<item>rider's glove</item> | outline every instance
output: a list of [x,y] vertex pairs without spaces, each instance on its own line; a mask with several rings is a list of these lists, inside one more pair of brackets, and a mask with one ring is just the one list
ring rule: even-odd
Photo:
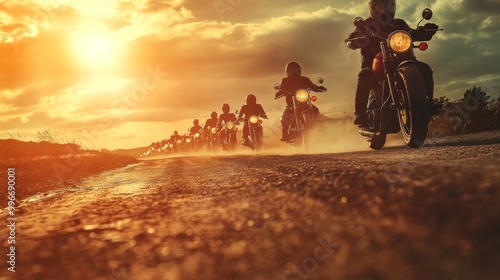
[[424,25],[424,27],[425,29],[436,30],[440,27],[439,26],[435,24],[431,23],[428,23]]

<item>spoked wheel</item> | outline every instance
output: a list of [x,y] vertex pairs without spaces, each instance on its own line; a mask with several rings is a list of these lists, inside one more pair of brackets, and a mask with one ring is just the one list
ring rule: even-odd
[[414,65],[407,65],[398,69],[396,81],[397,83],[396,87],[397,91],[395,96],[398,116],[403,139],[408,146],[413,148],[417,148],[423,145],[427,136],[428,126],[428,111],[424,83],[418,68]]

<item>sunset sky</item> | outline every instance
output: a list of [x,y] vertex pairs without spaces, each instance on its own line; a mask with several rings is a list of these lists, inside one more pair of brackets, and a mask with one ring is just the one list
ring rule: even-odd
[[[360,65],[359,52],[346,49],[343,42],[353,28],[352,21],[355,16],[368,17],[368,1],[295,1],[227,0],[215,1],[189,0],[143,0],[131,1],[109,0],[18,0],[0,2],[0,138],[9,138],[9,133],[21,135],[32,141],[37,130],[49,129],[60,134],[79,138],[88,146],[111,149],[143,146],[168,137],[175,128],[184,134],[194,118],[204,121],[213,110],[220,113],[223,102],[229,103],[233,111],[240,108],[247,93],[254,93],[274,120],[278,122],[284,100],[275,101],[273,87],[284,75],[284,66],[290,59],[302,63],[303,74],[313,79],[322,76],[329,91],[320,95],[317,106],[328,115],[345,111],[352,115],[356,78]],[[405,19],[413,28],[420,19],[421,11],[427,6],[435,12],[432,21],[446,30],[435,36],[426,52],[416,53],[419,59],[429,63],[435,72],[436,96],[446,95],[452,99],[458,99],[467,88],[480,84],[490,94],[496,97],[500,89],[500,35],[500,0],[408,0],[398,1],[397,17]]]

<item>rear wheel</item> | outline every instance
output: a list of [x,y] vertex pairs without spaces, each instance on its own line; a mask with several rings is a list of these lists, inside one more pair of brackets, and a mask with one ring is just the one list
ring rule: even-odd
[[395,98],[402,135],[405,142],[409,147],[417,148],[423,145],[427,136],[428,126],[428,112],[424,82],[420,73],[416,65],[407,65],[398,69],[396,81],[397,82],[396,89],[397,90]]

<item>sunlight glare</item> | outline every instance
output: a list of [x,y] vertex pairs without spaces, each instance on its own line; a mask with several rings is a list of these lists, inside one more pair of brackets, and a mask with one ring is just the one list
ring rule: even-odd
[[102,28],[97,29],[95,28],[88,28],[88,30],[79,31],[75,32],[73,39],[74,54],[76,59],[82,67],[94,70],[99,70],[112,68],[118,65],[121,49],[120,44],[112,32]]

